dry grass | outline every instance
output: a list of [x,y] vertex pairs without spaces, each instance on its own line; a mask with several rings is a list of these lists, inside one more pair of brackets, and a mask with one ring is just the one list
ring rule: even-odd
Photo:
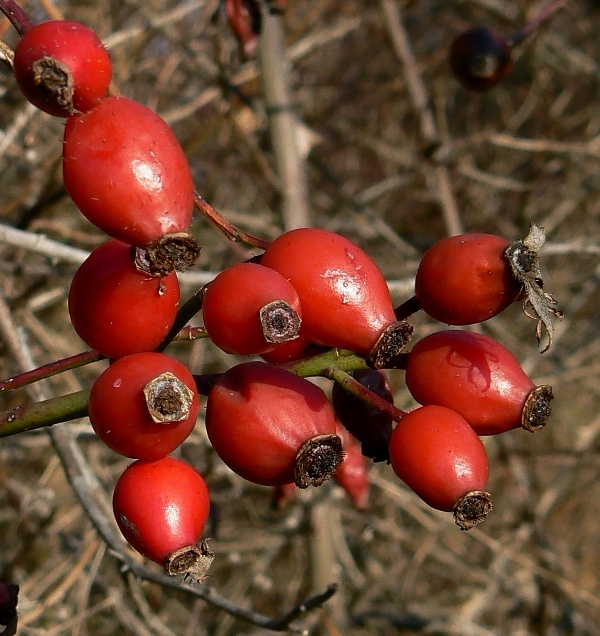
[[[556,397],[551,425],[535,435],[517,432],[488,440],[495,510],[481,527],[462,534],[447,516],[428,509],[396,480],[389,466],[373,465],[370,509],[356,512],[335,485],[304,493],[282,514],[270,511],[270,492],[233,476],[212,454],[200,425],[180,452],[207,477],[216,510],[210,533],[217,556],[209,584],[235,602],[275,616],[335,580],[341,587],[325,608],[298,622],[313,634],[339,634],[592,635],[600,633],[599,365],[600,203],[600,77],[599,2],[572,0],[517,51],[513,73],[494,91],[482,95],[466,93],[447,72],[446,53],[453,35],[474,22],[486,23],[511,33],[544,4],[524,0],[380,1],[290,0],[284,20],[296,111],[314,144],[306,158],[310,223],[344,233],[370,252],[394,285],[395,301],[406,299],[422,250],[457,227],[521,238],[532,221],[547,228],[546,287],[555,294],[566,314],[550,353],[538,355],[531,323],[516,307],[481,327],[516,353],[534,380],[553,384]],[[93,26],[110,47],[115,69],[115,90],[153,107],[172,124],[188,155],[199,192],[230,220],[249,232],[271,239],[294,221],[280,213],[285,203],[270,142],[259,69],[254,61],[241,61],[236,44],[214,0],[130,0],[64,1],[49,5],[30,0],[25,5],[36,20],[46,19],[48,9]],[[212,635],[265,634],[266,630],[236,620],[189,595],[124,575],[87,519],[69,485],[45,431],[4,439],[0,444],[0,578],[20,583],[20,634],[27,636],[66,634]],[[60,185],[61,122],[26,106],[8,70],[3,67],[0,101],[0,222],[31,232],[42,232],[64,245],[90,249],[104,237],[80,217]],[[70,328],[65,298],[76,264],[3,243],[0,247],[1,288],[21,344],[39,365],[84,349]],[[71,426],[107,497],[126,462],[95,441],[85,421]],[[192,228],[203,245],[199,268],[214,272],[253,253],[229,242],[199,218]],[[171,347],[194,370],[224,370],[232,361],[206,343]],[[47,382],[46,394],[63,394],[89,384],[102,367],[94,365]],[[414,67],[392,47],[386,6],[399,8]],[[7,378],[19,370],[4,330],[0,375]],[[399,407],[412,407],[400,371],[391,375]],[[418,109],[406,78],[422,78],[428,100]],[[2,409],[27,401],[26,392],[4,395]],[[421,316],[414,321],[420,336],[437,327]],[[15,31],[4,27],[4,41],[15,45]],[[430,160],[425,157],[436,134],[440,140]]]

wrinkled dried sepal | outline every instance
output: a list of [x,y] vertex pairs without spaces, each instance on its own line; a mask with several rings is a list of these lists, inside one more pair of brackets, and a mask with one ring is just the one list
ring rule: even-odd
[[193,582],[201,583],[207,577],[207,573],[216,555],[209,548],[206,540],[204,540],[198,545],[190,545],[177,550],[168,556],[165,563],[165,568],[168,574],[173,576],[178,575],[183,575],[185,580],[189,579]]
[[405,319],[391,324],[383,330],[368,356],[368,362],[371,367],[375,369],[379,369],[386,368],[400,353],[405,346],[410,342],[414,329]]
[[144,248],[136,248],[134,262],[136,268],[143,273],[155,277],[165,276],[174,271],[182,271],[194,264],[200,253],[200,247],[194,237],[185,231],[180,233],[167,234],[150,243]]
[[338,435],[332,434],[314,436],[303,444],[296,456],[294,464],[294,481],[297,486],[304,489],[310,486],[320,486],[332,476],[343,461],[345,455],[343,449],[342,440]]
[[45,56],[34,62],[32,66],[33,78],[35,84],[43,88],[57,106],[72,115],[78,112],[74,107],[73,101],[74,95],[74,80],[71,71],[67,65],[53,57],[49,56]]
[[515,241],[505,249],[504,256],[510,265],[514,278],[523,285],[525,297],[523,308],[524,314],[537,321],[535,334],[539,345],[542,338],[542,330],[546,330],[548,342],[541,353],[547,352],[553,341],[554,327],[552,321],[552,316],[562,320],[563,313],[554,306],[558,304],[552,295],[543,290],[543,282],[539,262],[539,252],[545,241],[544,229],[532,223],[527,237],[523,240]]
[[275,300],[263,306],[259,312],[259,319],[262,332],[267,342],[276,343],[280,344],[295,339],[298,335],[301,324],[301,320],[297,312],[285,300]]
[[530,432],[534,432],[544,427],[551,413],[550,403],[554,397],[552,387],[548,385],[542,385],[533,389],[529,394],[525,402],[522,413],[521,424],[524,429]]
[[183,382],[171,372],[165,372],[151,380],[145,385],[143,391],[146,404],[149,414],[154,422],[160,424],[177,422],[185,420],[189,415],[194,396],[193,391]]
[[453,508],[453,512],[455,523],[459,526],[461,530],[470,530],[484,520],[493,508],[490,492],[475,490],[467,493],[456,502]]

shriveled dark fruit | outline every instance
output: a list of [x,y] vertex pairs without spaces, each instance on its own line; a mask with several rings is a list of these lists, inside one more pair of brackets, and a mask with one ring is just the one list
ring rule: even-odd
[[499,31],[483,26],[477,26],[469,29],[455,38],[450,48],[449,61],[451,69],[455,77],[468,89],[481,92],[489,90],[499,83],[510,71],[512,67],[512,58],[511,49],[506,39]]
[[[361,443],[362,454],[376,462],[389,460],[389,442],[393,426],[393,421],[390,415],[385,413],[346,391],[340,384],[335,383],[332,390],[332,402],[336,415],[345,428]],[[389,402],[393,404],[393,399],[387,376],[383,371],[371,369],[353,371],[352,375],[358,382]]]

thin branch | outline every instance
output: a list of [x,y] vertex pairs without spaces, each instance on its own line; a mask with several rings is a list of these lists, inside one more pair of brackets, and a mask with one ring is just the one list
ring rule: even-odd
[[[395,0],[379,0],[385,17],[385,23],[396,54],[402,63],[411,100],[420,120],[421,135],[429,147],[436,147],[439,143],[439,135],[425,86],[420,76],[407,33],[404,28],[401,15],[401,11]],[[449,171],[446,166],[435,166],[433,173],[437,182],[437,197],[441,206],[446,227],[449,235],[455,235],[463,232],[463,228],[452,189]]]
[[201,195],[196,192],[194,202],[196,208],[202,215],[213,223],[229,240],[242,243],[265,250],[269,244],[268,241],[253,236],[240,230],[229,222],[208,203]]
[[21,36],[25,34],[28,30],[34,26],[34,24],[22,8],[13,0],[0,0],[0,10],[10,21]]
[[305,162],[300,150],[299,138],[300,124],[295,113],[289,75],[289,61],[287,57],[284,41],[281,15],[273,14],[265,8],[262,12],[262,27],[259,44],[259,54],[260,70],[267,113],[269,120],[272,146],[281,183],[283,227],[286,231],[300,227],[310,226],[308,189]]
[[550,0],[542,9],[539,13],[526,23],[523,27],[508,38],[507,43],[512,47],[517,45],[524,41],[528,37],[544,22],[548,19],[565,4],[566,0]]
[[[56,261],[61,261],[80,265],[91,255],[89,251],[69,246],[61,242],[49,238],[43,234],[21,230],[12,227],[4,224],[0,224],[0,242],[9,245],[34,252],[48,257]],[[180,282],[191,285],[203,285],[213,280],[217,272],[188,271],[178,274]]]
[[46,364],[29,371],[17,375],[0,382],[0,393],[11,390],[17,389],[32,383],[72,369],[78,368],[105,358],[106,357],[94,350],[89,350],[82,353],[76,354],[72,356]]

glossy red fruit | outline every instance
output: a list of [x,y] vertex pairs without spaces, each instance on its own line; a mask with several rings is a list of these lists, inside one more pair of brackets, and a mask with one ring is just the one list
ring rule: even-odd
[[213,556],[205,545],[196,546],[208,517],[210,505],[208,490],[203,478],[187,463],[168,456],[154,462],[139,460],[130,465],[119,478],[113,494],[113,508],[116,521],[127,542],[140,553],[155,562],[165,566],[169,574],[186,574],[202,580]]
[[209,439],[219,457],[237,474],[254,483],[271,486],[294,482],[300,487],[319,485],[331,476],[342,460],[341,441],[337,435],[333,411],[323,391],[314,384],[280,367],[261,362],[249,362],[232,367],[219,378],[207,397],[206,426]]
[[199,400],[193,376],[183,364],[171,357],[161,353],[147,352],[130,355],[116,360],[98,377],[92,388],[88,405],[88,413],[95,432],[104,443],[118,453],[131,458],[154,460],[164,457],[177,448],[189,435],[194,427],[199,408]]
[[174,323],[179,303],[179,286],[175,272],[161,278],[151,277],[138,271],[134,265],[130,246],[116,240],[111,240],[93,251],[74,275],[70,288],[68,305],[72,325],[79,336],[87,345],[108,357],[115,358],[155,349],[162,341]]
[[[340,384],[335,383],[332,390],[332,403],[336,414],[343,426],[356,438],[361,442],[362,454],[376,462],[389,460],[389,442],[392,431],[393,423],[392,417],[346,391]],[[352,376],[364,386],[393,405],[393,399],[388,379],[383,371],[371,369],[353,371]]]
[[169,127],[156,113],[135,101],[121,97],[106,97],[90,112],[69,119],[65,127],[63,153],[63,172],[65,188],[81,212],[94,224],[110,236],[139,247],[143,247],[165,235],[187,231],[191,220],[194,198],[194,186],[188,162],[176,137]]
[[489,498],[482,495],[488,480],[488,461],[485,449],[480,439],[466,421],[456,412],[441,406],[425,406],[416,409],[403,417],[393,431],[390,442],[390,459],[393,470],[405,483],[431,507],[445,511],[455,510],[455,516],[460,526],[456,511],[463,515],[462,504],[466,501],[472,503],[466,508],[478,513],[476,523],[481,521],[480,513],[488,514]]
[[369,487],[368,470],[365,458],[361,451],[361,446],[357,439],[352,436],[341,424],[338,428],[338,433],[342,440],[345,455],[342,463],[338,468],[333,477],[336,483],[342,487],[356,508],[363,509],[367,507],[369,502]]
[[24,96],[32,103],[43,111],[59,117],[68,117],[77,113],[89,111],[107,94],[112,76],[112,67],[108,53],[97,35],[89,28],[79,23],[65,20],[56,20],[42,23],[34,26],[25,33],[15,48],[14,65],[15,77]]
[[500,313],[516,300],[523,286],[513,277],[511,268],[503,253],[510,243],[502,238],[491,234],[469,233],[446,238],[438,242],[426,251],[422,258],[416,275],[415,292],[418,301],[425,312],[439,321],[454,325],[465,325],[484,321]]
[[323,345],[348,349],[365,354],[370,353],[383,330],[396,320],[393,306],[385,279],[378,268],[365,252],[341,235],[325,230],[314,228],[302,228],[283,233],[269,245],[261,259],[261,264],[276,270],[288,279],[299,294],[302,307],[303,320],[300,334],[306,338]]
[[511,49],[505,37],[499,32],[491,28],[479,26],[469,29],[456,37],[451,46],[449,58],[450,67],[454,75],[465,87],[475,91],[487,91],[499,83],[510,71],[512,67],[512,60]]
[[551,387],[537,387],[527,376],[514,356],[500,344],[488,336],[459,330],[449,330],[434,333],[417,342],[410,352],[406,372],[406,384],[413,397],[421,404],[436,404],[450,408],[461,414],[479,435],[496,434],[522,426],[532,431],[542,427],[550,413],[549,402],[552,398]]
[[241,355],[262,354],[275,348],[281,343],[297,337],[301,319],[301,308],[298,294],[290,282],[275,270],[253,263],[240,263],[222,271],[208,286],[203,299],[202,307],[204,325],[211,340],[219,347],[228,353]]

